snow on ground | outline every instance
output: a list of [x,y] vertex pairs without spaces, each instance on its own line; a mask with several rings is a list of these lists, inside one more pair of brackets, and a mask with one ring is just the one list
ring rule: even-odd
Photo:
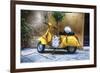
[[52,54],[53,50],[54,49],[46,49],[45,53],[38,53],[36,48],[26,48],[22,50],[21,51],[21,61],[22,63],[29,62],[48,62],[59,61],[63,61],[76,60],[85,60],[89,59],[89,47],[84,47],[84,50],[77,50],[75,54],[69,54],[65,51],[67,50],[57,49],[54,54]]

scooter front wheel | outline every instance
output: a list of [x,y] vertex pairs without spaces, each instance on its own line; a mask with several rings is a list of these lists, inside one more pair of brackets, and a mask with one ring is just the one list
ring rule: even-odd
[[39,53],[43,53],[45,49],[45,45],[41,44],[41,42],[39,42],[37,46],[37,50]]

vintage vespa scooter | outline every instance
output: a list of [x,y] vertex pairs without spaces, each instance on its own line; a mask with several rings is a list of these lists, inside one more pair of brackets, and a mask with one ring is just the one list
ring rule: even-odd
[[80,48],[81,46],[79,42],[78,38],[74,32],[72,32],[70,27],[65,27],[64,32],[65,30],[65,34],[59,34],[59,36],[55,35],[54,32],[56,30],[56,26],[55,26],[50,23],[48,23],[48,28],[45,34],[38,39],[37,51],[40,53],[43,53],[45,51],[46,45],[50,46],[54,49],[66,49],[68,53],[71,53],[72,54],[76,52],[76,50]]

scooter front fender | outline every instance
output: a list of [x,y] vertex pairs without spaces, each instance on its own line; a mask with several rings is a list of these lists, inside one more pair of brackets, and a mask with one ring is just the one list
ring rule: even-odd
[[42,43],[40,44],[47,45],[47,42],[45,38],[41,37],[37,40],[40,42]]

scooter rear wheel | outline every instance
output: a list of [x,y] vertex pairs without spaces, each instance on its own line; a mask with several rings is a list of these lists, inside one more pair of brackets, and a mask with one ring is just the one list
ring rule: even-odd
[[67,48],[67,52],[71,54],[75,53],[77,49],[77,48],[72,46],[68,46]]

